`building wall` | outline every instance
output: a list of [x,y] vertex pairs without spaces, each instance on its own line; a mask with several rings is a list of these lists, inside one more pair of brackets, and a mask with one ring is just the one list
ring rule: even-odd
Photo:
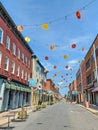
[[[11,81],[12,80],[15,80],[22,83],[27,84],[28,84],[28,76],[27,77],[25,81],[24,77],[22,80],[21,76],[21,72],[23,68],[24,72],[27,72],[27,75],[32,75],[31,74],[32,65],[31,58],[31,53],[22,45],[24,44],[20,42],[9,28],[1,17],[0,18],[0,26],[3,30],[4,31],[4,35],[3,44],[0,44],[0,50],[2,53],[2,58],[0,71],[0,75],[2,75],[6,77],[9,77]],[[9,66],[8,71],[5,71],[4,69],[4,65],[5,57],[8,56],[9,58]],[[22,53],[24,53],[24,57],[26,58],[26,56],[29,62],[30,60],[30,66],[29,68],[27,64],[26,66],[26,59],[24,59],[25,63],[22,63]],[[10,49],[9,51],[6,47],[6,39],[8,35],[10,38]],[[12,61],[15,61],[15,70],[14,74],[11,74],[11,65]],[[12,44],[15,43],[16,45],[16,55],[13,55],[12,52]],[[20,68],[20,73],[19,77],[15,74],[17,74],[17,68],[19,64]],[[18,47],[20,50],[20,55],[21,57],[19,61],[18,57]]]

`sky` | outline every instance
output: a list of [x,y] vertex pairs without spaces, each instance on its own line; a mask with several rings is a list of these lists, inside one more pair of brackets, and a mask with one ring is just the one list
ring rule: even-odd
[[[68,86],[72,81],[76,79],[76,74],[79,68],[79,62],[81,62],[86,55],[86,54],[94,40],[98,32],[98,1],[96,0],[16,0],[18,1],[10,0],[1,0],[1,2],[17,26],[21,25],[22,27],[23,25],[23,29],[21,32],[24,38],[29,37],[30,38],[30,42],[28,42],[29,46],[30,46],[41,63],[48,71],[47,78],[51,78],[57,86],[59,86],[61,95],[62,94],[67,94],[68,90]],[[76,16],[76,12],[79,11],[81,16],[79,20]],[[45,24],[49,25],[47,30],[46,30],[41,26]],[[50,46],[54,45],[54,50],[50,50]],[[71,48],[73,44],[75,44],[75,48]],[[48,60],[45,60],[46,55],[48,58]],[[64,55],[68,57],[64,59]],[[53,67],[56,66],[56,68]],[[65,67],[67,66],[68,68]]]

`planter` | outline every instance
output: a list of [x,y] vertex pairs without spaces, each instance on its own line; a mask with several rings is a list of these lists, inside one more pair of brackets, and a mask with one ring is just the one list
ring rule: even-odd
[[87,100],[85,103],[85,107],[88,108],[89,108],[89,102]]
[[27,111],[22,111],[18,112],[18,119],[26,119],[27,117]]

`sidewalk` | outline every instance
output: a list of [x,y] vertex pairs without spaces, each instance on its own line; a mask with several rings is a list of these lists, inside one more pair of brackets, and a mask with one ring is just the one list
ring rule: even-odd
[[98,106],[91,104],[90,104],[88,108],[83,105],[84,104],[78,104],[82,107],[83,107],[94,114],[98,115]]
[[[16,109],[10,111],[12,112],[9,111],[0,113],[0,126],[1,126],[8,123],[8,117],[5,117],[6,115],[14,113],[14,111],[21,111],[22,109],[23,108],[20,108]],[[25,110],[27,110],[27,114],[28,114],[34,110],[34,106],[30,107],[32,106],[27,106],[29,107],[25,107]],[[14,115],[16,116],[10,117],[10,121],[17,118],[17,114]]]

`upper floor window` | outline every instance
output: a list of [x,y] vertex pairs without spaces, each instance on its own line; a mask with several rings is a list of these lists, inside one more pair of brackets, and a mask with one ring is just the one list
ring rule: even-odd
[[15,56],[16,54],[16,46],[14,42],[12,48],[12,52]]
[[28,82],[30,78],[30,73],[28,71]]
[[98,46],[96,46],[95,50],[96,58],[98,55]]
[[17,76],[19,76],[20,72],[20,66],[18,66],[17,69]]
[[16,62],[12,61],[11,69],[11,73],[14,74],[15,70],[15,63]]
[[90,66],[90,58],[86,63],[86,71]]
[[0,67],[1,69],[2,57],[2,52],[0,50]]
[[27,72],[25,72],[25,80],[27,80]]
[[27,56],[25,59],[26,65],[27,67]]
[[90,84],[92,81],[91,73],[87,78],[87,84]]
[[11,37],[7,36],[6,43],[6,47],[9,51],[10,49],[10,38]]
[[28,66],[30,69],[30,60],[28,60]]
[[95,59],[94,54],[93,52],[91,56],[92,57],[92,61],[96,60]]
[[24,70],[22,68],[22,72],[21,76],[22,80],[24,76]]
[[20,59],[20,49],[18,47],[18,59]]
[[3,41],[3,31],[0,27],[0,42],[2,45]]
[[9,59],[7,55],[5,58],[4,69],[8,71],[9,63]]
[[24,54],[22,52],[22,61],[24,64]]

